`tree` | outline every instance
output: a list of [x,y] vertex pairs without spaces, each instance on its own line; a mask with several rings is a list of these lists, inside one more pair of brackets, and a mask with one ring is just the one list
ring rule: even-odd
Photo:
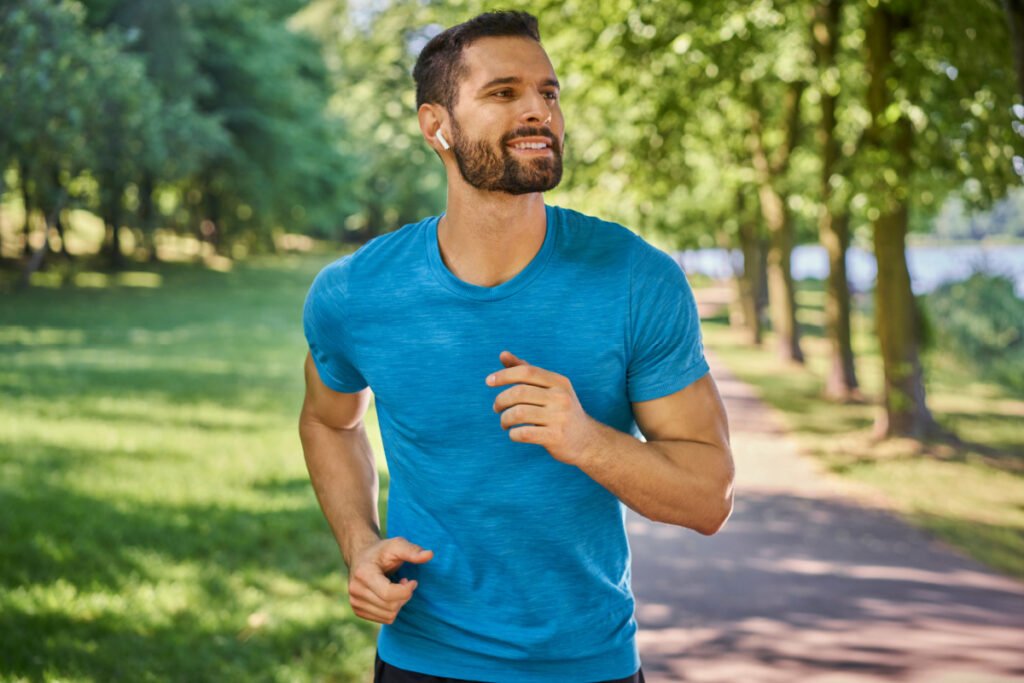
[[830,367],[825,386],[826,396],[842,400],[848,400],[859,396],[851,338],[851,308],[846,259],[850,242],[848,201],[849,193],[841,190],[837,198],[835,190],[839,184],[840,142],[836,129],[841,80],[837,62],[843,1],[839,0],[819,0],[813,5],[810,27],[815,56],[821,114],[817,135],[821,159],[820,202],[818,221],[819,239],[827,251],[829,263],[825,309],[827,334],[830,344]]
[[1024,99],[1024,0],[1002,0],[1007,17],[1013,57],[1016,69],[1018,94]]
[[966,199],[977,204],[988,203],[1005,192],[1008,185],[1019,183],[1013,172],[1014,141],[1011,126],[1012,81],[1008,56],[1003,49],[1005,30],[999,7],[992,1],[966,5],[950,2],[893,1],[876,3],[867,13],[866,52],[869,78],[866,99],[870,122],[866,132],[864,153],[857,162],[866,194],[878,269],[875,322],[884,366],[884,402],[875,427],[879,436],[904,435],[922,439],[938,431],[926,403],[924,377],[920,359],[921,317],[912,292],[905,256],[905,241],[914,204],[926,210],[952,189],[960,185]]
[[173,154],[152,154],[156,150],[148,147],[139,175],[128,186],[135,186],[138,196],[137,221],[139,242],[145,244],[152,260],[158,258],[153,235],[160,218],[154,201],[160,185],[173,186],[197,172],[207,160],[226,152],[231,145],[217,117],[197,111],[196,99],[210,92],[211,84],[198,70],[198,60],[203,41],[195,22],[196,2],[189,0],[155,3],[142,0],[84,0],[90,25],[97,30],[116,29],[128,38],[124,49],[141,57],[145,64],[147,77],[159,93],[162,108],[156,120],[158,136]]

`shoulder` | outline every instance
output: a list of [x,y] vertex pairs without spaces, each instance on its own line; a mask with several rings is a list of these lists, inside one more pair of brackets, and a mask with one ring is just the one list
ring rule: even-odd
[[636,233],[621,224],[596,217],[571,209],[559,207],[552,207],[559,218],[561,227],[560,241],[562,250],[573,256],[573,260],[581,260],[592,261],[601,266],[628,267],[638,243],[643,241]]
[[422,245],[422,231],[434,216],[415,223],[407,224],[395,230],[372,238],[353,252],[337,259],[321,269],[314,280],[311,293],[343,297],[354,287],[373,282],[377,278],[389,267],[398,267],[405,262],[403,256]]
[[633,241],[639,238],[635,233],[623,225],[586,214],[576,210],[552,205],[553,212],[560,217],[564,232],[571,237],[584,238],[622,248],[627,246]]
[[587,249],[616,254],[627,263],[632,273],[642,276],[652,274],[656,276],[681,272],[681,268],[676,258],[649,242],[636,232],[618,223],[591,216],[575,210],[558,207],[553,207],[562,219],[563,231],[566,237],[567,248],[577,251]]

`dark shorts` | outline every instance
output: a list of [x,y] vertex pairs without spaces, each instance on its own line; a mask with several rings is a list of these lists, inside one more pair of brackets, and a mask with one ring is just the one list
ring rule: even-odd
[[[444,678],[413,672],[398,668],[384,662],[380,658],[378,653],[375,660],[375,668],[374,683],[477,683],[463,679]],[[631,676],[607,681],[603,681],[598,683],[645,683],[642,668]]]

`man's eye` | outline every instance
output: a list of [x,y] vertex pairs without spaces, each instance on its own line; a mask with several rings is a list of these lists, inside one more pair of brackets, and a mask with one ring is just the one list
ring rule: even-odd
[[557,100],[559,96],[560,95],[556,92],[548,92],[544,93],[545,98],[546,98],[550,100]]
[[495,96],[504,98],[512,95],[512,91],[508,89],[497,91],[491,94]]

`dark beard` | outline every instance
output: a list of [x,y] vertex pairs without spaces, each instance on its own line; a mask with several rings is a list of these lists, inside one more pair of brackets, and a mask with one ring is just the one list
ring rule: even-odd
[[[558,186],[562,175],[562,157],[560,145],[547,128],[521,128],[503,137],[500,142],[501,154],[500,158],[485,140],[470,141],[466,139],[456,119],[452,116],[452,150],[462,176],[469,185],[481,190],[503,192],[514,195],[546,191]],[[553,157],[521,160],[516,159],[507,144],[511,139],[530,136],[548,137]]]

